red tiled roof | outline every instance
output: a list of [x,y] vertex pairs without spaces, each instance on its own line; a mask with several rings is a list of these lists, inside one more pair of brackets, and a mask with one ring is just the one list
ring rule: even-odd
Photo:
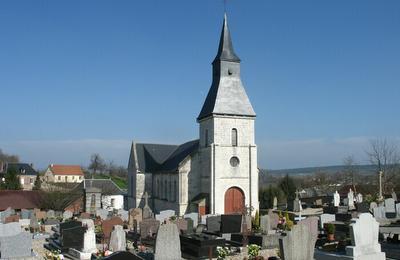
[[37,191],[10,190],[2,190],[4,191],[0,191],[0,210],[4,210],[10,207],[14,209],[27,209],[40,208],[40,204],[41,198],[40,193]]
[[81,167],[78,165],[54,165],[53,163],[50,167],[51,172],[55,175],[82,175],[83,177],[83,173]]

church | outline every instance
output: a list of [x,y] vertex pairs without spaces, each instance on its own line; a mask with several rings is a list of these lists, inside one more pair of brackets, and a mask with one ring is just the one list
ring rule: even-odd
[[246,93],[240,77],[240,60],[234,51],[225,13],[217,54],[212,63],[212,84],[197,119],[199,126],[199,135],[198,139],[179,145],[132,143],[128,166],[128,208],[144,206],[144,195],[146,191],[149,197],[149,206],[156,212],[169,209],[175,210],[177,216],[192,212],[197,212],[202,215],[207,214],[223,214],[242,213],[245,208],[251,208],[253,215],[259,208],[258,185],[257,148],[255,141],[255,132],[254,128],[256,115]]

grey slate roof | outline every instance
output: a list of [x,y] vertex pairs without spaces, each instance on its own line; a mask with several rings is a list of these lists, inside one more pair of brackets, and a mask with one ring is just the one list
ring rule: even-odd
[[7,163],[5,172],[7,172],[7,169],[10,168],[14,168],[17,172],[18,175],[35,175],[35,177],[38,173],[39,172],[35,171],[31,165],[26,163]]
[[198,149],[199,140],[193,140],[180,145],[150,144],[134,143],[130,155],[130,160],[137,170],[143,173],[168,172],[177,170],[179,165],[182,161],[186,157]]
[[86,179],[80,183],[77,187],[77,189],[83,189],[90,190],[94,188],[100,190],[102,194],[115,195],[124,195],[125,192],[120,189],[111,179]]
[[237,63],[236,66],[240,66],[240,60],[234,52],[228,27],[226,15],[225,16],[223,27],[221,35],[217,57],[213,60],[213,69],[214,71],[212,84],[197,120],[199,121],[214,114],[220,115],[241,116],[255,117],[256,115],[251,104],[240,79],[239,71],[231,75],[225,75],[226,71],[231,69],[235,70],[234,66],[228,63]]
[[232,43],[229,29],[226,14],[225,14],[221,33],[218,51],[216,56],[213,62],[224,60],[225,61],[240,62],[240,61],[239,57],[235,54]]

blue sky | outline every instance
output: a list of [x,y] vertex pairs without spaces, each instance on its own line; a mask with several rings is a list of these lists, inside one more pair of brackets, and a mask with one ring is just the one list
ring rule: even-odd
[[[5,152],[19,154],[23,160],[44,168],[48,163],[71,163],[87,165],[91,154],[97,152],[107,159],[122,165],[127,165],[131,141],[170,143],[180,143],[197,138],[198,130],[196,119],[211,83],[211,63],[216,53],[224,11],[223,0],[177,1],[15,1],[0,1],[0,96],[1,100],[0,147]],[[365,150],[371,137],[388,137],[399,141],[400,134],[400,0],[377,1],[364,0],[312,1],[260,1],[228,0],[227,12],[235,50],[242,60],[242,79],[257,115],[256,128],[256,139],[259,149],[259,165],[263,168],[283,168],[340,164],[345,156],[353,154],[360,163],[366,163]]]

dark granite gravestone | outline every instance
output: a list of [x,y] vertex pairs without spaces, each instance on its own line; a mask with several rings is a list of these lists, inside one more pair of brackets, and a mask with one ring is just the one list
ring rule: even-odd
[[342,214],[346,214],[348,212],[349,208],[348,206],[341,206],[337,207],[337,213]]
[[197,259],[201,258],[208,257],[211,249],[212,257],[217,257],[217,253],[216,249],[218,246],[223,247],[225,244],[225,239],[216,236],[204,234],[193,234],[189,235],[180,235],[181,250],[184,258],[193,259],[193,258]]
[[221,226],[221,216],[211,216],[206,219],[207,231],[212,232],[220,232]]
[[369,206],[368,202],[360,202],[362,203],[357,203],[356,206],[357,211],[360,213],[368,213],[369,211]]
[[81,227],[82,226],[82,222],[78,221],[67,221],[69,222],[60,223],[60,227],[59,228],[60,232],[60,236],[63,236],[63,232],[65,229],[69,229],[77,227]]
[[221,233],[240,233],[241,231],[242,219],[242,215],[233,214],[231,215],[221,215]]
[[62,251],[64,252],[68,250],[70,249],[68,248],[73,248],[79,251],[81,251],[83,247],[84,238],[84,234],[86,230],[86,228],[81,226],[78,226],[74,227],[63,229],[62,234],[61,240],[62,242]]
[[195,233],[194,232],[194,223],[193,219],[189,218],[185,218],[187,222],[187,229],[186,233],[189,234]]
[[335,214],[336,221],[347,222],[351,220],[352,219],[352,215],[347,213],[339,213]]

